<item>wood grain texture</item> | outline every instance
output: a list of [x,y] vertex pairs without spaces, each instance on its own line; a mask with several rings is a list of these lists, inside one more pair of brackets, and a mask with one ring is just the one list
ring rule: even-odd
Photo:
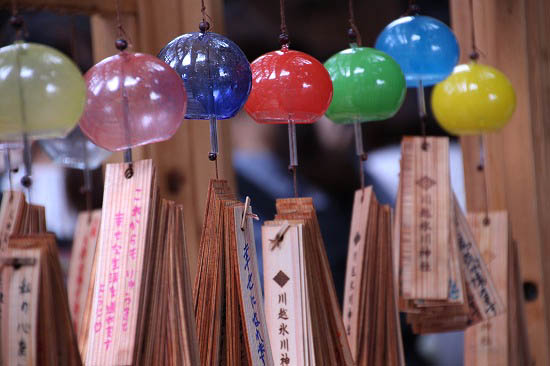
[[83,212],[79,213],[75,230],[67,279],[67,289],[69,302],[73,324],[75,331],[78,334],[82,320],[83,312],[86,302],[88,291],[90,284],[90,277],[95,254],[101,216],[101,209],[90,212]]
[[145,263],[153,259],[145,252],[151,245],[153,230],[156,185],[154,179],[154,168],[150,159],[134,163],[134,174],[130,180],[123,176],[128,164],[108,164],[107,169],[100,231],[96,249],[97,253],[96,274],[94,281],[94,291],[85,365],[130,365],[135,363],[139,348],[140,335],[144,326],[144,309],[149,288],[148,284],[150,280]]
[[449,240],[451,204],[448,151],[448,138],[427,137],[428,146],[426,150],[422,149],[423,137],[407,137],[402,140],[402,161],[400,195],[401,199],[400,216],[400,238],[402,278],[402,293],[404,298],[431,300],[444,300],[448,298],[449,258]]
[[[495,211],[490,213],[490,222],[488,226],[484,225],[485,213],[468,214],[467,219],[479,249],[494,281],[495,286],[500,297],[505,303],[505,307],[509,308],[508,299],[509,267],[508,248],[509,240],[508,219],[506,211]],[[465,332],[464,351],[465,365],[470,366],[510,365],[508,358],[509,342],[514,340],[509,338],[508,327],[508,312],[468,328]]]
[[[546,101],[549,93],[550,73],[548,50],[550,27],[547,20],[550,9],[550,3],[546,1],[508,0],[487,0],[473,3],[476,36],[479,48],[482,52],[480,62],[495,66],[508,76],[515,88],[517,99],[517,109],[510,123],[499,133],[487,136],[487,183],[489,187],[489,210],[508,209],[512,234],[518,245],[520,268],[522,281],[532,282],[538,288],[538,296],[525,304],[530,348],[536,365],[547,365],[550,361],[548,351],[548,334],[550,305],[546,299],[550,296],[550,269],[541,262],[550,251],[550,201],[546,191],[550,185],[549,164],[550,150],[549,107]],[[481,173],[476,171],[479,147],[476,138],[463,138],[462,142],[468,212],[483,211],[484,196]],[[468,1],[451,0],[452,25],[462,48],[462,61],[466,61],[471,45],[471,19]]]
[[[296,255],[304,265],[293,265],[292,269],[294,277],[298,276],[301,280],[294,283],[299,287],[302,309],[302,328],[304,353],[298,355],[306,364],[327,365],[353,365],[353,358],[348,343],[344,325],[331,274],[328,260],[312,200],[311,198],[276,199],[277,214],[274,221],[265,222],[264,226],[274,225],[282,227],[288,225],[302,225],[302,231],[298,233],[297,247],[302,248],[301,252],[289,252],[285,257],[295,261]],[[272,247],[264,253],[264,268],[271,269],[282,265],[281,261],[271,262],[270,256],[274,253],[278,239],[270,244],[269,239],[273,239],[273,233],[268,233],[270,238],[263,237],[263,248]],[[268,280],[276,282],[279,287],[284,287],[289,276],[275,269],[275,277]],[[266,286],[265,298],[268,303],[273,296],[276,300],[281,293],[268,291]],[[275,361],[282,361],[286,359],[284,355],[274,355]],[[300,365],[294,358],[290,365]],[[272,341],[276,350],[277,344],[276,339]],[[268,310],[267,317],[273,314]],[[267,281],[266,272],[263,279]],[[287,236],[281,231],[281,235]],[[278,288],[272,284],[273,288]]]

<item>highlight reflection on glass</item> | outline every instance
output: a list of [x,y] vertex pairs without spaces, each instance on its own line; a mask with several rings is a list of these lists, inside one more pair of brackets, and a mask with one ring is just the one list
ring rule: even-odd
[[83,133],[99,146],[111,151],[117,151],[169,139],[176,132],[183,120],[186,107],[186,92],[180,78],[171,68],[153,56],[137,53],[121,52],[102,61],[90,69],[85,76],[88,87],[88,97],[85,110],[80,125]]
[[332,56],[324,64],[328,71],[332,80],[334,91],[333,99],[326,114],[329,119],[336,123],[351,123],[382,120],[392,117],[400,108],[404,100],[406,90],[405,79],[400,67],[395,60],[383,52],[372,48],[352,46],[352,48],[344,50]]
[[11,45],[0,48],[0,139],[5,140],[19,139],[23,133],[32,138],[44,138],[61,137],[67,134],[78,122],[84,107],[86,91],[85,83],[77,66],[67,57],[60,52],[50,47],[32,43],[17,42]]
[[451,133],[458,135],[478,134],[495,131],[503,127],[510,119],[515,109],[516,101],[515,93],[512,85],[506,76],[495,68],[472,62],[457,66],[452,75],[435,87],[432,93],[432,109],[437,120],[442,127]]
[[433,85],[444,80],[453,70],[459,59],[459,45],[451,29],[439,20],[425,16],[406,16],[395,20],[385,27],[377,39],[375,48],[385,52],[395,59],[400,65],[405,76],[408,87],[417,87],[420,80],[424,86]]

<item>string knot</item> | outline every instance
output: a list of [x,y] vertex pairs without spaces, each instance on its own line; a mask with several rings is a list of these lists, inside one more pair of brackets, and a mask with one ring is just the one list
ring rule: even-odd
[[407,15],[418,15],[420,12],[420,6],[414,3],[413,3],[411,4],[410,4],[408,9],[407,11]]
[[118,50],[122,52],[122,51],[126,50],[128,46],[128,42],[124,39],[122,38],[120,38],[115,41],[115,46]]
[[199,27],[200,32],[203,33],[207,32],[210,28],[210,23],[204,20],[200,22]]
[[286,33],[281,33],[279,36],[279,42],[281,46],[281,47],[286,46],[288,46],[290,41],[289,40],[289,35]]
[[23,28],[24,24],[24,22],[23,18],[19,15],[16,14],[16,15],[11,16],[10,21],[9,21],[11,26],[17,31],[19,31]]
[[357,41],[357,35],[356,31],[352,28],[349,28],[347,32],[348,38],[350,43],[356,43]]

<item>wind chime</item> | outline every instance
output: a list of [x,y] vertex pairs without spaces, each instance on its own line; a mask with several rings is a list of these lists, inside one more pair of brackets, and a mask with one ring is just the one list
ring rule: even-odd
[[[2,345],[0,356],[2,364],[80,365],[80,359],[71,322],[66,293],[59,261],[55,236],[46,232],[45,209],[41,206],[27,204],[23,193],[13,191],[10,177],[10,191],[4,193],[0,216],[0,229],[2,233],[0,277],[0,290],[3,300],[0,305],[0,322]],[[11,175],[9,150],[21,141],[23,145],[25,173],[20,183],[28,190],[29,201],[32,178],[30,143],[36,139],[65,136],[75,125],[83,112],[85,97],[85,85],[79,70],[69,58],[53,48],[24,41],[25,29],[24,21],[14,6],[10,22],[16,31],[16,42],[0,49],[0,67],[2,74],[0,81],[0,139],[7,141],[6,156],[8,174]]]
[[279,39],[281,49],[264,54],[251,63],[253,84],[250,96],[245,106],[247,112],[257,123],[280,124],[288,124],[288,132],[290,159],[289,170],[293,173],[294,189],[294,195],[298,198],[297,175],[298,159],[296,137],[296,124],[310,124],[315,122],[324,115],[332,99],[333,89],[330,77],[320,62],[311,56],[302,52],[289,49],[290,39],[287,31],[284,8],[284,0],[280,0],[281,32]]
[[205,365],[215,365],[223,362],[229,365],[274,365],[266,325],[256,257],[252,220],[255,216],[252,212],[248,196],[244,205],[236,199],[225,180],[219,180],[217,165],[218,153],[217,120],[233,118],[242,108],[248,98],[251,87],[251,74],[250,65],[245,55],[236,44],[224,36],[211,32],[205,5],[201,0],[202,20],[199,25],[199,31],[182,35],[169,42],[160,52],[158,56],[178,73],[185,85],[188,95],[188,109],[184,118],[210,120],[210,147],[209,160],[216,162],[216,179],[210,180],[204,223],[200,241],[198,270],[193,295],[201,362]]
[[[480,53],[476,43],[473,4],[470,0],[471,22],[471,37],[472,50],[469,56],[471,62],[456,66],[452,74],[444,81],[435,87],[432,94],[432,109],[439,124],[450,133],[461,136],[479,135],[479,162],[477,169],[482,178],[485,212],[468,212],[467,219],[484,260],[495,281],[495,286],[507,310],[507,314],[469,327],[465,333],[465,365],[491,364],[506,365],[529,364],[529,359],[525,323],[521,315],[523,310],[517,255],[517,249],[510,235],[507,211],[489,211],[489,194],[487,176],[486,134],[498,131],[504,127],[512,117],[516,104],[515,92],[512,85],[505,75],[493,67],[478,63]],[[512,348],[511,342],[518,344]]]
[[453,70],[459,59],[459,45],[452,31],[443,22],[431,17],[419,15],[420,8],[412,0],[405,15],[389,23],[377,38],[375,48],[385,52],[394,58],[399,64],[405,76],[407,87],[417,89],[418,108],[423,137],[425,136],[427,119],[424,91],[424,87],[434,85],[444,80]]
[[219,150],[218,146],[217,121],[221,119],[228,119],[233,117],[241,110],[249,95],[251,86],[251,75],[250,66],[244,53],[233,41],[219,34],[210,31],[210,24],[207,20],[206,8],[203,0],[201,0],[201,6],[202,20],[199,25],[199,32],[186,33],[169,42],[160,52],[158,57],[171,67],[179,74],[185,85],[188,97],[188,107],[185,115],[186,119],[210,120],[210,144],[211,148],[208,158],[216,163],[216,178],[218,178],[217,161]]
[[[185,88],[178,74],[162,61],[151,55],[128,52],[128,42],[117,11],[118,23],[118,38],[115,43],[119,53],[96,64],[85,75],[88,93],[87,104],[79,126],[84,134],[99,146],[111,151],[124,151],[124,163],[107,165],[99,237],[96,248],[94,265],[90,274],[91,294],[84,308],[79,333],[79,345],[84,363],[105,365],[176,364],[198,365],[198,348],[191,302],[190,277],[184,236],[183,207],[159,197],[155,167],[151,160],[132,161],[131,148],[169,139],[178,129],[186,112],[187,100]],[[151,296],[153,289],[161,289],[155,295]]]
[[277,364],[288,365],[314,364],[321,365],[349,365],[353,363],[346,337],[332,278],[313,203],[311,198],[298,198],[297,173],[298,161],[296,139],[296,124],[310,124],[318,120],[326,111],[331,101],[333,89],[329,74],[320,62],[311,56],[289,48],[290,42],[285,20],[284,1],[280,0],[281,32],[279,39],[282,49],[262,55],[251,64],[253,81],[251,94],[245,106],[247,113],[258,123],[288,124],[290,160],[289,169],[293,175],[295,198],[278,199],[276,203],[277,213],[274,221],[266,221],[262,228],[262,244],[266,316],[273,357]]
[[401,173],[397,200],[394,238],[395,264],[399,269],[399,299],[401,311],[407,312],[407,319],[417,333],[436,332],[463,329],[469,325],[502,313],[503,305],[464,216],[452,191],[448,157],[449,145],[448,138],[426,137],[427,119],[423,87],[442,81],[451,73],[458,60],[458,44],[451,30],[444,24],[432,18],[410,14],[418,12],[418,7],[411,1],[407,15],[392,22],[381,33],[376,43],[377,47],[391,54],[401,66],[409,86],[416,86],[422,131],[422,137],[404,137],[402,144]]
[[25,174],[20,183],[28,189],[29,195],[32,182],[31,157],[30,145],[33,139],[63,137],[76,125],[83,111],[85,99],[85,85],[77,66],[65,55],[49,46],[24,42],[25,29],[23,20],[15,10],[10,22],[16,33],[16,40],[13,44],[0,48],[0,67],[5,71],[0,81],[0,138],[6,145],[6,160],[9,168],[9,149],[23,142]]
[[[334,123],[354,125],[356,153],[359,159],[361,188],[355,194],[348,253],[343,311],[343,320],[354,360],[357,365],[383,364],[404,365],[404,359],[397,305],[397,289],[394,285],[394,278],[391,245],[391,210],[389,206],[379,204],[370,186],[365,189],[363,168],[366,158],[363,143],[360,123],[387,119],[392,117],[402,105],[406,90],[405,78],[398,63],[384,52],[371,48],[361,46],[361,38],[355,22],[352,0],[349,0],[349,20],[350,26],[348,33],[350,48],[341,51],[325,62],[325,66],[330,74],[334,89],[334,97],[326,114]],[[379,347],[371,347],[376,341]]]

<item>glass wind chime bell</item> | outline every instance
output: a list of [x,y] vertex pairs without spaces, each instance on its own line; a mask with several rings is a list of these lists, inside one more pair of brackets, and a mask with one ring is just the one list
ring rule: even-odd
[[120,38],[116,43],[119,54],[107,58],[95,65],[85,74],[88,90],[88,97],[86,106],[80,125],[83,133],[97,145],[111,151],[125,150],[127,153],[125,159],[128,163],[131,159],[130,148],[166,140],[172,137],[181,125],[186,108],[186,91],[178,76],[172,69],[152,55],[126,52],[127,42]]
[[[355,132],[356,153],[362,163],[366,158],[363,145],[360,122],[384,120],[392,117],[400,108],[404,100],[406,89],[404,76],[398,63],[386,53],[375,49],[358,45],[355,26],[354,21],[347,33],[350,39],[350,48],[341,51],[329,58],[324,64],[331,77],[334,90],[333,99],[325,115],[334,122],[340,124],[354,124]],[[361,181],[363,185],[363,176],[361,172]]]
[[[423,134],[425,135],[426,113],[426,107],[424,93],[424,87],[433,85],[442,81],[451,74],[459,59],[459,46],[455,36],[449,27],[440,21],[431,17],[419,15],[407,15],[395,20],[385,27],[377,39],[375,47],[380,50],[385,52],[395,59],[403,71],[408,87],[417,87],[417,93],[419,114],[422,125]],[[413,13],[417,11],[417,7],[412,3],[407,13]]]
[[297,197],[296,180],[296,169],[298,162],[296,140],[296,124],[310,124],[315,122],[324,115],[329,106],[332,99],[333,89],[329,74],[319,61],[306,53],[289,49],[289,38],[284,30],[280,37],[281,49],[264,54],[251,63],[253,81],[251,94],[245,106],[247,112],[257,123],[288,124],[290,159],[290,168],[293,172],[295,180],[294,189]]
[[442,81],[451,73],[459,58],[459,46],[455,36],[449,27],[442,22],[434,18],[420,15],[408,15],[395,20],[386,26],[377,39],[375,48],[385,52],[394,58],[400,65],[406,79],[408,87],[417,87],[420,82],[424,86],[431,86]]
[[469,63],[456,66],[453,72],[446,80],[436,85],[432,93],[432,109],[436,119],[441,126],[451,134],[463,136],[468,135],[479,135],[479,163],[476,170],[483,173],[483,180],[485,196],[485,214],[484,225],[490,225],[489,214],[487,179],[485,165],[486,156],[484,134],[497,131],[504,127],[510,120],[516,107],[516,97],[514,89],[511,83],[503,73],[493,67],[477,63],[479,55],[476,43],[474,20],[473,3],[470,1],[471,21],[472,49]]
[[111,155],[111,152],[96,145],[84,135],[78,126],[64,138],[49,139],[38,141],[41,147],[54,162],[68,168],[83,170],[89,169],[94,170],[100,167],[103,161]]
[[[30,140],[35,139],[63,137],[76,125],[83,111],[86,97],[86,89],[84,81],[78,67],[66,56],[60,52],[48,46],[18,40],[13,44],[0,48],[0,139],[10,147],[12,141],[23,141],[24,149],[24,161],[26,173],[22,180],[23,186],[29,188],[31,184],[31,169]],[[18,38],[22,38],[23,19],[17,15],[12,17],[11,22],[18,34]]]
[[160,52],[158,57],[176,71],[183,81],[187,90],[188,102],[187,111],[185,115],[186,119],[210,120],[210,138],[211,148],[209,159],[213,161],[217,159],[218,151],[217,126],[217,120],[231,118],[235,116],[244,105],[250,92],[251,84],[251,74],[250,65],[244,53],[234,42],[223,36],[209,31],[209,23],[203,20],[199,27],[200,31],[184,34],[169,42]]
[[84,183],[83,192],[87,193],[92,191],[91,171],[100,167],[103,161],[111,155],[111,152],[99,147],[89,140],[81,131],[77,126],[67,137],[54,139],[43,140],[39,141],[41,147],[54,162],[68,168],[83,170],[84,176]]
[[496,131],[502,128],[510,119],[515,109],[516,103],[515,93],[512,85],[506,76],[498,70],[490,66],[479,64],[474,60],[469,63],[456,66],[451,76],[434,88],[431,99],[433,112],[436,119],[442,127],[450,133],[457,135],[472,135]]

